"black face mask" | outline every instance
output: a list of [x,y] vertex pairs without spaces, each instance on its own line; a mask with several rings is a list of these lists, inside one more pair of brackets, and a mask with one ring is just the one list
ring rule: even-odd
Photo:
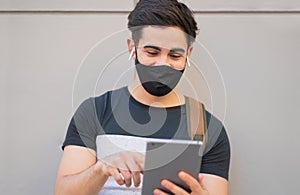
[[143,87],[146,91],[152,95],[157,96],[163,96],[167,94],[173,90],[179,81],[185,69],[179,70],[173,68],[167,65],[149,66],[139,63],[138,59],[136,58],[135,62],[138,75]]

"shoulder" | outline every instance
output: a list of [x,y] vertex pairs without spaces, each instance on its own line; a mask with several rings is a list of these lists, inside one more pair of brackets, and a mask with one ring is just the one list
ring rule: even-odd
[[89,118],[89,117],[93,117],[93,119],[97,118],[102,116],[104,111],[109,107],[110,107],[112,100],[113,97],[120,97],[122,92],[123,94],[125,90],[125,87],[121,87],[123,88],[108,91],[98,96],[86,98],[78,107],[74,115],[75,121],[77,117],[78,118],[85,118],[85,120]]
[[110,90],[99,96],[94,97],[93,99],[96,110],[98,115],[100,116],[104,113],[102,112],[109,107],[111,107],[113,101],[119,101],[120,99],[121,98],[126,96],[128,92],[127,91],[126,87],[122,87],[114,90]]
[[[99,122],[99,118],[101,118],[105,112],[110,106],[110,101],[112,94],[114,91],[108,91],[98,96],[94,97],[90,97],[84,100],[78,107],[76,111],[73,116],[73,119],[77,128],[77,130],[85,131],[90,130],[88,131],[94,130],[92,131],[97,132],[100,128],[101,130],[101,125]],[[116,90],[115,91],[119,91],[120,89]]]

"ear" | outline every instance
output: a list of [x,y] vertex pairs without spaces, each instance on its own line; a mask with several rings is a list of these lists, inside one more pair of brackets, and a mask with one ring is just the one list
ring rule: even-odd
[[190,45],[187,52],[187,56],[190,57],[193,50],[193,45]]
[[133,39],[128,38],[127,41],[128,52],[131,53],[134,48],[135,50],[135,45]]

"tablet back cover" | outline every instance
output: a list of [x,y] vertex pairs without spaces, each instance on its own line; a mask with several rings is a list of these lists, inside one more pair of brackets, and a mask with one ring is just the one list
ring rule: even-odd
[[196,144],[192,143],[170,143],[152,142],[148,142],[147,144],[144,174],[143,181],[142,194],[145,195],[153,194],[153,190],[156,188],[159,188],[168,193],[172,194],[166,189],[161,186],[160,183],[162,179],[168,179],[185,189],[189,192],[189,188],[178,176],[178,172],[182,170],[190,174],[195,178],[197,178],[200,171],[202,157],[201,148],[202,145],[199,143]]

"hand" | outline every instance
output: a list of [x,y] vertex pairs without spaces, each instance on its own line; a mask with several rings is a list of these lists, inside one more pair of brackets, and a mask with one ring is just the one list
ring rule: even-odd
[[[209,195],[209,193],[206,188],[202,183],[203,175],[199,174],[198,179],[198,181],[193,177],[187,173],[182,171],[178,173],[178,175],[181,180],[182,180],[188,185],[192,192],[190,194],[192,195]],[[164,179],[163,181],[162,179],[161,185],[172,192],[176,195],[186,195],[190,193],[187,192],[183,189],[175,184],[168,180]],[[168,194],[158,189],[155,189],[154,192],[155,195],[166,195]]]
[[111,155],[100,160],[96,163],[101,163],[103,167],[103,172],[108,176],[112,176],[116,182],[120,185],[126,184],[127,188],[131,186],[132,177],[133,179],[135,188],[136,187],[138,187],[141,182],[140,174],[143,173],[145,156],[142,154],[137,152],[131,151],[123,151],[125,152],[121,152]]

